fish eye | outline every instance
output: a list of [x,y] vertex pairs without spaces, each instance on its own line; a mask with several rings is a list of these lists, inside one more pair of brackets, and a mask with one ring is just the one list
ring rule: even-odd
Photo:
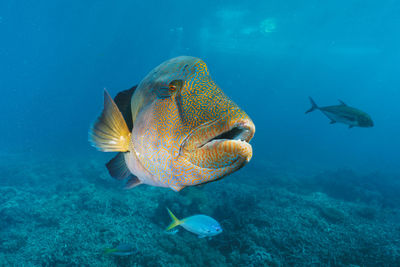
[[181,80],[174,80],[170,82],[168,86],[169,88],[172,92],[176,90],[181,88],[183,84],[183,81]]
[[175,91],[176,90],[176,86],[175,85],[171,85],[170,83],[169,87],[171,91]]

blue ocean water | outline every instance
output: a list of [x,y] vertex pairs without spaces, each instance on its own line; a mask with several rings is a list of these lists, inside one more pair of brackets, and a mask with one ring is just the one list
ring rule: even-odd
[[[188,266],[373,266],[400,266],[400,190],[398,162],[400,147],[400,78],[398,74],[400,58],[400,3],[394,0],[374,1],[351,0],[347,1],[126,1],[6,1],[0,1],[0,110],[0,191],[0,266]],[[139,83],[149,71],[165,60],[180,55],[196,56],[205,61],[215,82],[251,117],[256,126],[252,161],[241,170],[219,181],[177,193],[168,189],[143,186],[127,191],[121,190],[121,184],[109,177],[104,165],[112,156],[97,151],[88,144],[88,129],[102,110],[104,88],[114,95]],[[169,223],[167,205],[181,218],[202,212],[220,221],[225,232],[210,239],[200,239],[182,230],[174,235],[165,235],[163,230]],[[310,107],[309,95],[321,106],[336,105],[339,99],[370,114],[374,122],[374,128],[349,128],[343,124],[333,124],[319,111],[304,115]],[[102,256],[101,250],[121,242],[134,244],[139,252],[127,257]]]

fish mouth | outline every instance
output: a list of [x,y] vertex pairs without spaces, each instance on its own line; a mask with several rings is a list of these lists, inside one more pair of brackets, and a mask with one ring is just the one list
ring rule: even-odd
[[226,130],[226,129],[222,130],[222,132],[209,139],[204,141],[204,142],[199,144],[198,148],[202,148],[202,147],[211,145],[217,143],[228,141],[236,141],[239,143],[249,143],[252,138],[254,135],[255,129],[254,124],[250,121],[246,120],[242,120],[234,123]]
[[224,118],[203,124],[195,129],[193,131],[184,142],[182,149],[192,163],[200,167],[212,169],[217,169],[234,165],[240,167],[249,162],[252,156],[252,147],[249,143],[253,137],[255,132],[255,127],[253,122],[247,117],[242,117],[242,118],[231,120]]

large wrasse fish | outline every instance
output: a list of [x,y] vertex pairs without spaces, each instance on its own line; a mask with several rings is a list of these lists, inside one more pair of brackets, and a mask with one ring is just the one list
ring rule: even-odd
[[142,184],[171,188],[177,192],[185,187],[203,184],[217,180],[239,169],[249,162],[252,156],[252,148],[249,142],[255,133],[255,127],[248,115],[226,96],[211,78],[206,64],[198,58],[183,56],[168,60],[154,69],[136,86],[128,90],[120,92],[113,100],[108,93],[104,91],[104,110],[89,131],[89,140],[98,150],[106,152],[120,152],[106,164],[111,176],[117,179],[128,179],[126,189]]
[[319,110],[331,120],[330,123],[333,124],[337,122],[341,123],[346,124],[351,128],[355,126],[362,127],[373,127],[374,124],[370,116],[366,113],[358,109],[349,106],[339,99],[340,105],[336,105],[323,107],[319,107],[311,97],[309,97],[312,107],[304,113],[306,114],[315,110]]

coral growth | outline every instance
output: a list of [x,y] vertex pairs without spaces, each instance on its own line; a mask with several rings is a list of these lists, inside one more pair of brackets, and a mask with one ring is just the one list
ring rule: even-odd
[[[187,188],[178,193],[168,189],[143,186],[127,191],[121,189],[121,184],[108,177],[101,158],[88,162],[84,157],[71,159],[33,160],[26,162],[22,170],[18,164],[0,163],[1,173],[6,175],[0,185],[0,264],[7,266],[329,266],[394,266],[400,262],[400,215],[398,211],[398,196],[393,193],[397,185],[385,185],[374,175],[362,177],[350,171],[326,172],[309,177],[297,176],[283,169],[260,173],[261,167],[254,164],[221,181],[198,187]],[[171,208],[179,219],[198,213],[210,215],[219,221],[224,229],[223,233],[210,239],[200,239],[183,229],[174,235],[165,233],[164,229],[170,223],[166,208]],[[117,246],[120,242],[131,243],[138,247],[138,252],[125,258],[102,254],[105,247]]]

